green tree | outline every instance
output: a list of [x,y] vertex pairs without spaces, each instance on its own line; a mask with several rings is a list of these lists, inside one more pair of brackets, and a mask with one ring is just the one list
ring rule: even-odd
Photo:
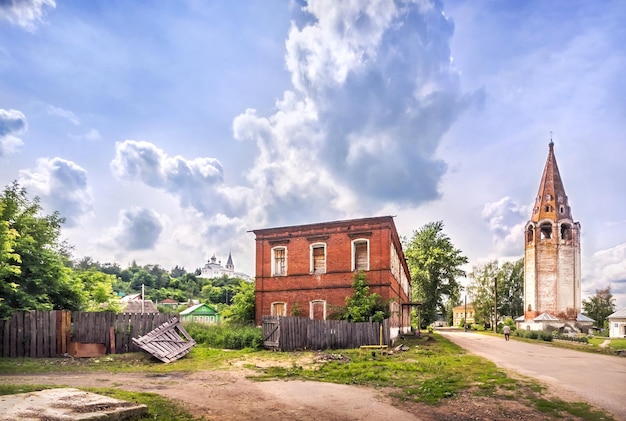
[[471,297],[474,310],[474,319],[476,323],[491,323],[493,319],[495,293],[494,292],[495,280],[499,274],[500,269],[497,259],[484,264],[475,266],[469,274],[470,282],[468,286],[468,292]]
[[94,266],[90,269],[85,271],[77,271],[75,275],[83,284],[88,295],[86,306],[86,310],[91,311],[109,311],[118,312],[122,309],[120,303],[114,289],[117,279],[114,275],[109,275],[99,271]]
[[615,312],[615,308],[614,299],[611,292],[611,288],[610,285],[603,289],[597,289],[595,295],[583,301],[582,303],[585,314],[590,318],[594,319],[596,328],[604,328],[604,323],[608,316]]
[[425,225],[415,232],[411,240],[405,243],[405,254],[412,278],[412,300],[422,303],[420,319],[423,327],[437,320],[437,313],[445,311],[444,302],[448,300],[455,301],[459,299],[461,286],[457,279],[466,275],[460,267],[468,262],[467,258],[462,254],[461,250],[455,248],[450,238],[443,233],[443,221],[437,221]]
[[346,297],[346,311],[342,318],[353,322],[363,322],[371,320],[381,322],[387,315],[388,311],[385,311],[384,306],[381,301],[381,296],[376,293],[370,293],[365,272],[359,271],[354,274],[352,286],[353,290],[353,295]]
[[42,211],[38,197],[32,200],[27,196],[27,192],[15,182],[4,189],[0,197],[0,282],[3,298],[0,302],[0,317],[6,317],[18,310],[42,310],[61,309],[78,310],[82,308],[87,299],[82,282],[74,277],[73,271],[70,267],[69,254],[66,246],[60,239],[60,230],[64,220],[56,211],[50,215],[41,215]]
[[494,260],[482,265],[475,266],[469,275],[470,281],[468,291],[471,296],[475,312],[475,320],[480,323],[492,323],[494,310],[494,289],[497,279],[497,310],[498,316],[516,317],[523,314],[523,258],[513,262],[506,262],[500,266],[498,261]]
[[524,314],[523,303],[524,258],[521,258],[514,262],[505,262],[501,267],[498,274],[498,314],[502,316],[508,316],[515,318]]
[[255,322],[255,284],[248,282],[242,282],[237,288],[234,296],[232,300],[232,304],[224,310],[223,314],[225,318],[229,323],[238,324],[247,324]]

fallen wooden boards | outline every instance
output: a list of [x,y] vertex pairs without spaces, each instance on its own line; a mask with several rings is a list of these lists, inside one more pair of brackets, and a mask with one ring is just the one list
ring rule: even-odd
[[185,330],[176,317],[158,327],[147,334],[137,338],[132,338],[133,343],[160,360],[167,363],[177,360],[187,354],[196,343]]

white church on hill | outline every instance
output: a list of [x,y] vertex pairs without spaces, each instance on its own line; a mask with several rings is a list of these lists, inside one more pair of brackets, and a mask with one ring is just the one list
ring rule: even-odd
[[225,266],[222,266],[221,261],[216,259],[215,253],[201,269],[200,277],[211,279],[223,277],[234,278],[239,278],[249,282],[253,279],[248,275],[241,272],[236,272],[233,262],[231,253],[229,252],[228,258]]

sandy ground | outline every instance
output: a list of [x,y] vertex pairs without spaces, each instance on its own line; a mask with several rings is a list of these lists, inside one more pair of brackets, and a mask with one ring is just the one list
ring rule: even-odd
[[202,371],[190,373],[147,374],[139,373],[85,373],[0,376],[0,383],[62,385],[72,387],[111,387],[134,391],[158,393],[183,405],[194,415],[209,420],[264,420],[271,419],[275,421],[298,420],[368,420],[372,421],[403,420],[442,421],[449,420],[479,420],[544,419],[544,415],[514,401],[482,397],[467,394],[448,400],[439,406],[393,401],[388,395],[388,391],[362,387],[319,382],[281,381],[255,382],[245,377],[255,372],[244,369],[235,369],[230,371]]

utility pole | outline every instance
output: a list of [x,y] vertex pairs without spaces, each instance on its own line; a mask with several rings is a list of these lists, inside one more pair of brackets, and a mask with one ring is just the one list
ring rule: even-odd
[[497,277],[495,277],[494,280],[494,325],[493,327],[494,333],[497,333]]

